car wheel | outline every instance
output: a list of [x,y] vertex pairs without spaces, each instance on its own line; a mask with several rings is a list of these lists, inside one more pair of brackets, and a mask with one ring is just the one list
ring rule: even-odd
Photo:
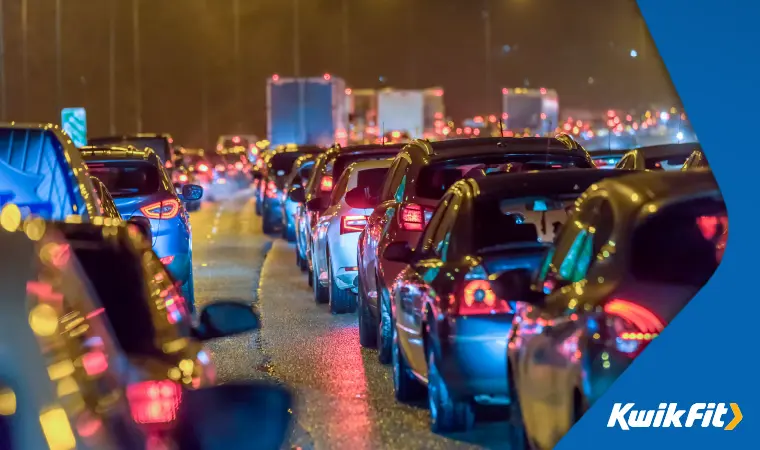
[[392,357],[394,393],[397,401],[405,403],[414,402],[423,398],[424,394],[424,388],[420,382],[411,374],[400,346],[399,339],[395,326],[392,326],[393,330],[392,347]]
[[510,448],[517,450],[531,450],[532,448],[528,439],[521,408],[519,396],[515,385],[516,384],[510,368],[509,385],[510,398],[509,411],[509,421],[511,428],[510,439]]
[[436,433],[461,432],[470,430],[474,423],[474,413],[472,404],[468,401],[459,401],[452,398],[437,366],[436,354],[432,344],[427,346],[428,378],[428,395],[431,418],[431,430]]
[[313,270],[310,272],[311,276],[311,285],[313,289],[314,293],[315,301],[318,304],[323,304],[329,302],[329,295],[328,288],[321,286],[321,285],[318,279],[318,275],[316,271]]
[[390,302],[385,296],[380,294],[382,290],[378,283],[378,295],[379,311],[377,325],[377,337],[378,359],[381,364],[387,364],[391,362],[392,356],[393,335],[392,314]]
[[329,302],[330,312],[333,314],[337,314],[352,313],[356,311],[356,295],[349,289],[340,289],[335,282],[332,271],[332,265],[329,259],[329,253],[327,263],[329,286]]
[[377,348],[377,334],[378,328],[375,324],[368,307],[361,277],[359,277],[359,282],[357,299],[358,307],[359,340],[362,347],[369,348]]

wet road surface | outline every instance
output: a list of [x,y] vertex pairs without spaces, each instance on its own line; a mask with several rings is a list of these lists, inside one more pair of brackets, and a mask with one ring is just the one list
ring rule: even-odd
[[394,400],[390,367],[379,364],[375,351],[361,349],[358,342],[358,328],[355,314],[336,316],[329,313],[326,305],[316,305],[305,277],[296,267],[293,247],[282,240],[262,234],[260,218],[254,214],[254,203],[245,192],[232,199],[206,204],[192,216],[194,247],[196,301],[199,305],[221,299],[257,303],[262,317],[262,330],[213,342],[209,346],[216,363],[220,382],[239,380],[268,380],[286,384],[296,395],[294,432],[286,448],[343,449],[446,449],[507,448],[508,427],[505,422],[493,421],[477,424],[473,432],[447,436],[432,434],[429,428],[429,414],[427,408],[399,404]]

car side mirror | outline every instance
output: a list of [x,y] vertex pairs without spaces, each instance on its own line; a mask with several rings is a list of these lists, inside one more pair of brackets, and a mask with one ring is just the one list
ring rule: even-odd
[[362,187],[357,187],[347,192],[345,196],[345,201],[351,208],[362,209],[373,209],[376,205],[376,198],[370,196],[367,189]]
[[531,289],[532,277],[532,271],[524,268],[507,270],[500,274],[491,284],[494,293],[500,298],[509,301],[522,302],[537,305],[543,303],[544,295]]
[[244,447],[255,438],[255,449],[270,450],[280,450],[289,433],[292,418],[293,396],[287,389],[273,383],[257,381],[229,383],[205,388],[183,390],[177,413],[176,428],[171,432],[180,449],[187,450],[216,449],[234,449]]
[[135,226],[146,239],[151,244],[153,239],[150,220],[148,218],[141,216],[132,216],[127,222],[131,225]]
[[302,204],[305,203],[305,192],[302,186],[291,188],[288,194],[288,198],[293,202]]
[[389,261],[410,264],[413,260],[414,252],[407,241],[396,241],[389,244],[385,249],[382,257]]
[[325,204],[322,197],[316,197],[306,202],[306,207],[308,211],[315,212],[322,212],[326,209]]
[[222,337],[226,337],[258,329],[260,328],[260,321],[258,316],[250,304],[243,303],[232,301],[219,301],[211,304],[202,309],[199,316],[199,326],[194,330],[197,338],[203,341]]
[[182,195],[185,201],[196,201],[201,199],[203,195],[203,187],[198,185],[190,184],[186,184],[182,186]]

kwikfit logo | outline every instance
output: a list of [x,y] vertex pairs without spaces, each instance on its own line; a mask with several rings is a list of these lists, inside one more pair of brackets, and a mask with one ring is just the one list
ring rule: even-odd
[[[634,409],[636,403],[614,403],[607,425],[610,428],[618,427],[626,431],[632,428],[667,428],[672,427],[679,428],[683,427],[690,428],[696,426],[722,428],[726,430],[733,430],[743,417],[737,403],[730,403],[728,408],[725,403],[694,403],[687,409],[679,409],[677,403],[660,403],[657,410],[640,410]],[[724,417],[731,410],[733,417],[726,426]]]

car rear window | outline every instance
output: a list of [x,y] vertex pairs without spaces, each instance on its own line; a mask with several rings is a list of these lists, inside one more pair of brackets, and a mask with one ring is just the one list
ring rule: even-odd
[[455,183],[464,178],[475,178],[498,173],[514,173],[534,171],[553,170],[583,167],[588,167],[588,163],[585,158],[565,155],[529,154],[503,155],[464,159],[432,164],[423,168],[420,173],[416,187],[416,196],[428,199],[440,199],[447,190]]
[[637,280],[648,282],[698,286],[704,285],[716,269],[722,258],[728,234],[728,220],[724,202],[712,200],[700,199],[662,209],[657,215],[639,226],[632,236],[631,255],[631,272]]
[[370,154],[347,155],[339,156],[335,161],[332,171],[333,180],[338,180],[347,167],[356,162],[387,159],[395,157],[398,153],[398,151],[380,154],[376,153]]
[[157,192],[160,187],[160,175],[158,169],[150,163],[139,161],[131,162],[116,162],[100,163],[96,162],[88,163],[89,170],[91,175],[96,177],[107,187],[113,198],[134,196],[149,195]]
[[147,148],[151,148],[160,157],[162,161],[171,161],[171,156],[170,145],[166,138],[140,138],[136,137],[123,139],[119,137],[115,137],[111,138],[104,138],[90,139],[87,144],[97,146],[108,145],[133,146],[140,150]]
[[378,196],[388,170],[387,168],[376,168],[372,169],[367,169],[359,171],[357,178],[357,187],[368,188],[371,196]]
[[680,155],[678,156],[647,158],[645,160],[645,166],[647,170],[672,171],[682,170],[681,169],[689,155]]
[[270,161],[271,169],[271,174],[279,177],[284,176],[290,173],[296,160],[302,155],[296,152],[288,152],[286,153],[279,153],[273,156]]

